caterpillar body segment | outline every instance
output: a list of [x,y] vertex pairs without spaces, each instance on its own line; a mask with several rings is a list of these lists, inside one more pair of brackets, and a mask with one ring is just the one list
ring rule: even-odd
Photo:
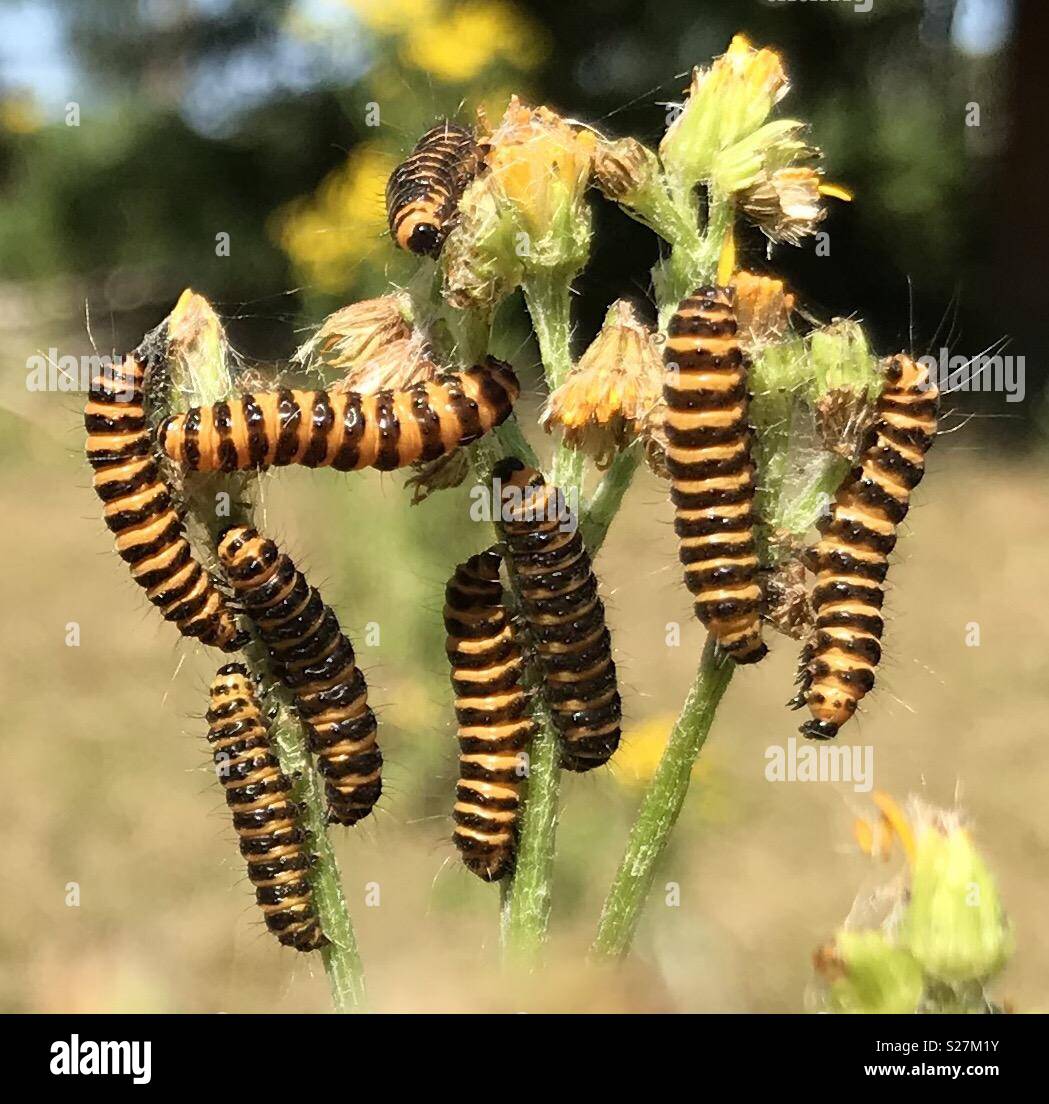
[[276,677],[290,690],[307,734],[308,744],[321,773],[332,818],[348,827],[369,814],[381,794],[382,756],[376,740],[377,721],[367,702],[367,687],[349,640],[342,633],[335,615],[284,552],[249,526],[233,526],[221,536],[218,552],[221,565],[267,647]]
[[117,553],[129,566],[133,580],[146,590],[147,598],[185,635],[228,652],[241,648],[248,638],[238,630],[233,614],[213,580],[193,554],[185,535],[182,518],[173,494],[163,478],[154,455],[154,436],[146,414],[145,384],[149,363],[134,353],[119,364],[99,368],[92,379],[85,408],[86,456],[94,471],[93,488],[102,501],[105,525],[114,533]]
[[816,615],[814,632],[802,655],[801,689],[794,703],[808,706],[813,718],[801,727],[802,734],[815,739],[831,739],[854,714],[859,701],[874,687],[884,625],[882,610],[889,555],[895,546],[898,527],[908,512],[910,495],[924,475],[924,456],[936,433],[939,393],[926,368],[901,354],[888,361],[885,387],[876,405],[874,419],[866,437],[860,460],[838,492],[828,517],[819,524],[821,535],[811,558],[816,577],[812,600]]
[[311,858],[299,811],[291,796],[291,783],[281,768],[272,746],[270,730],[246,668],[238,663],[220,667],[210,687],[210,707],[206,715],[215,766],[224,790],[250,880],[267,927],[281,944],[302,951],[314,950],[328,943],[318,920],[309,879]]
[[399,248],[421,255],[438,256],[448,233],[454,224],[460,198],[481,167],[484,153],[470,131],[446,120],[422,136],[411,153],[392,173],[387,184],[386,199],[388,222],[393,239]]
[[493,474],[502,484],[500,530],[504,540],[507,560],[521,594],[521,616],[526,626],[543,679],[543,694],[561,741],[562,767],[579,773],[607,763],[618,746],[621,734],[621,703],[604,610],[589,556],[560,489],[546,484],[542,474],[509,457],[497,464]]
[[230,471],[296,464],[347,471],[373,467],[386,472],[421,461],[432,461],[480,438],[508,417],[521,389],[510,365],[488,357],[485,363],[401,390],[382,390],[366,395],[346,390],[310,391],[287,389],[243,395],[205,408],[195,408],[167,419],[160,428],[161,446],[171,459],[191,471]]
[[521,684],[525,662],[504,604],[503,589],[499,579],[500,556],[489,550],[460,564],[447,585],[444,618],[460,745],[459,772],[453,816],[453,839],[467,867],[486,882],[497,881],[513,869],[522,780],[521,755],[526,752],[535,733],[528,696]]
[[768,653],[761,639],[760,615],[762,602],[754,528],[755,467],[750,456],[750,431],[747,420],[747,366],[738,338],[731,288],[705,287],[683,300],[670,321],[664,355],[666,374],[664,383],[666,455],[681,563],[685,566],[685,583],[695,599],[695,613],[718,643],[737,663],[756,663]]

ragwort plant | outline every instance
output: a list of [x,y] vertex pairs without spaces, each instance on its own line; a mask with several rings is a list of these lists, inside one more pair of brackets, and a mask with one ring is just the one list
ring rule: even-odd
[[[791,638],[803,638],[812,623],[801,555],[808,535],[850,469],[884,376],[858,322],[842,320],[799,328],[793,295],[773,276],[738,270],[736,232],[742,219],[759,226],[770,242],[796,246],[816,233],[829,195],[847,201],[849,193],[825,182],[803,121],[772,116],[789,87],[781,56],[736,36],[725,54],[694,73],[685,101],[674,108],[657,151],[631,138],[613,139],[544,107],[529,108],[513,96],[495,127],[478,119],[485,167],[466,187],[438,260],[423,258],[407,286],[331,314],[296,356],[302,367],[330,384],[362,391],[409,385],[444,368],[475,365],[498,343],[499,306],[520,289],[536,338],[548,395],[541,424],[557,441],[545,478],[576,505],[576,520],[590,557],[596,557],[641,463],[664,475],[662,342],[676,305],[696,287],[733,286],[740,341],[749,359],[750,418],[758,477],[756,534],[768,623]],[[591,952],[595,959],[614,959],[628,953],[660,859],[686,798],[693,770],[736,667],[709,636],[661,759],[643,796],[598,922]],[[509,961],[529,969],[539,965],[548,931],[559,812],[559,746],[548,703],[533,672],[536,733],[530,750],[513,877],[502,884],[502,940]],[[358,1010],[364,999],[363,971],[327,830],[322,789],[310,763],[302,729],[256,638],[245,655],[273,702],[281,765],[295,781],[316,854],[312,877],[319,915],[331,944],[322,952],[337,1009]],[[659,236],[663,252],[651,276],[658,325],[648,326],[630,302],[610,303],[601,332],[577,360],[572,349],[572,285],[588,261],[592,234],[590,199],[595,191]],[[186,293],[168,323],[172,351],[170,404],[175,410],[222,400],[235,393],[230,354],[217,319],[203,300]],[[490,489],[494,467],[506,456],[540,466],[515,415],[479,441],[417,470],[409,481],[416,500],[471,479]],[[214,556],[217,533],[232,521],[252,523],[256,476],[235,474],[186,478],[182,489],[199,544]],[[510,607],[522,604],[510,572]]]

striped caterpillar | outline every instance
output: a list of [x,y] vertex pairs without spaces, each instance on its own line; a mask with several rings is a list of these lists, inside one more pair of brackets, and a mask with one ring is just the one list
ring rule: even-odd
[[155,441],[145,413],[145,387],[147,368],[152,372],[154,360],[143,361],[137,352],[118,365],[100,368],[92,379],[85,408],[86,456],[94,471],[93,487],[104,504],[104,522],[115,535],[118,555],[129,564],[134,581],[146,590],[147,598],[185,635],[227,652],[238,650],[248,639],[238,631],[233,614],[208,573],[194,557],[184,533],[183,522],[169,488],[161,476],[153,453]]
[[520,685],[524,660],[503,603],[503,589],[499,580],[500,556],[490,549],[460,564],[447,585],[443,619],[447,634],[446,649],[451,667],[460,750],[460,768],[453,814],[455,842],[467,867],[485,881],[497,881],[513,868],[521,783],[520,755],[528,749],[535,731],[527,695]]
[[521,613],[533,643],[544,684],[544,695],[561,740],[562,766],[570,771],[585,771],[604,764],[614,754],[620,739],[621,704],[603,604],[597,594],[597,582],[578,530],[565,524],[571,520],[561,489],[545,484],[542,474],[509,457],[496,465],[493,475],[503,484],[499,527],[505,542],[508,565],[517,583],[522,600]]
[[732,288],[703,287],[682,301],[669,323],[664,359],[667,372],[664,382],[666,454],[681,562],[685,567],[685,583],[695,599],[695,613],[717,642],[737,663],[756,663],[768,653],[761,637],[760,612],[762,595],[757,580],[758,562],[754,537],[755,468],[750,455],[750,433],[747,421],[747,366],[738,340]]
[[248,872],[267,927],[282,945],[308,952],[327,944],[316,914],[308,874],[311,863],[297,805],[291,800],[291,782],[281,769],[272,747],[270,732],[245,666],[231,663],[219,669],[210,687],[210,707],[206,716],[216,769],[223,786]]
[[509,416],[520,387],[510,366],[491,357],[485,363],[398,391],[384,390],[365,395],[350,391],[307,391],[283,389],[240,397],[169,417],[160,428],[161,445],[169,457],[191,471],[230,471],[296,464],[347,471],[373,467],[387,472],[420,461],[432,461],[478,439]]
[[336,616],[285,553],[255,530],[243,525],[230,527],[221,536],[218,548],[219,561],[268,649],[275,675],[291,692],[322,776],[332,819],[350,827],[371,812],[381,792],[382,756],[376,741],[376,718],[367,703],[367,685],[356,663],[352,644],[341,632]]
[[472,133],[461,126],[445,121],[422,136],[411,153],[391,174],[386,188],[386,202],[389,227],[394,240],[399,247],[419,255],[438,256],[456,215],[459,201],[465,189],[480,169],[483,154]]
[[885,387],[877,403],[860,460],[837,493],[829,515],[818,524],[822,535],[812,552],[812,566],[818,575],[812,597],[816,618],[814,632],[802,655],[799,693],[792,704],[798,709],[807,704],[813,718],[800,727],[803,734],[814,739],[832,739],[855,712],[858,703],[874,686],[884,623],[881,612],[889,557],[897,541],[896,530],[908,512],[910,494],[924,475],[924,455],[933,443],[940,395],[927,370],[903,354],[888,362]]

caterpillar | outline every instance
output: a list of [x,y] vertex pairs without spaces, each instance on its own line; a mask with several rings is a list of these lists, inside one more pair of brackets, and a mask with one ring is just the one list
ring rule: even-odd
[[401,390],[382,390],[368,395],[334,389],[327,391],[278,390],[253,394],[169,417],[159,429],[164,453],[191,471],[229,471],[297,464],[347,471],[373,467],[386,472],[420,461],[432,461],[479,438],[508,417],[521,388],[509,365],[489,357],[485,363]]
[[266,925],[282,945],[308,952],[328,943],[317,918],[309,876],[311,862],[305,830],[301,827],[299,810],[291,797],[291,782],[283,772],[273,750],[269,728],[258,701],[246,667],[236,663],[220,667],[211,684],[207,739],[213,748],[213,757],[240,842],[239,846]]
[[535,732],[528,697],[521,685],[524,659],[503,603],[503,589],[499,579],[501,557],[491,549],[460,564],[447,585],[444,619],[460,746],[460,766],[453,817],[453,839],[467,867],[486,882],[498,881],[513,868],[521,787],[520,754],[528,749]]
[[813,716],[799,731],[813,739],[832,739],[856,710],[859,701],[873,688],[881,651],[880,641],[884,627],[882,610],[889,555],[897,542],[896,530],[908,512],[910,494],[924,476],[924,458],[936,433],[939,393],[927,370],[903,354],[888,361],[885,387],[875,406],[874,418],[865,439],[860,460],[837,493],[828,516],[819,522],[820,536],[810,560],[817,575],[812,600],[816,616],[813,634],[802,655],[799,693],[793,702],[797,709],[807,704]]
[[369,814],[381,793],[382,756],[376,741],[376,717],[367,704],[367,687],[349,640],[342,633],[335,614],[276,544],[248,526],[233,525],[221,535],[218,547],[219,561],[269,651],[275,676],[290,690],[323,779],[331,817],[349,827]]
[[391,174],[386,188],[386,204],[390,231],[398,247],[419,255],[438,256],[455,217],[462,193],[481,168],[483,152],[470,131],[446,120],[422,136],[411,153]]
[[504,539],[509,569],[517,582],[521,599],[521,614],[529,633],[543,677],[544,695],[561,742],[561,762],[564,769],[581,772],[608,762],[620,741],[621,704],[610,637],[589,556],[559,488],[545,484],[542,474],[511,457],[498,462],[492,474],[502,485],[499,529]]
[[751,459],[746,362],[738,339],[732,288],[702,287],[683,300],[670,320],[664,354],[666,372],[663,391],[665,403],[666,465],[670,478],[680,559],[685,568],[685,584],[694,597],[695,613],[723,650],[739,664],[756,663],[768,653],[761,639],[761,590],[757,580],[758,562],[754,537],[755,467]]
[[227,652],[238,650],[248,639],[238,629],[232,612],[209,574],[194,557],[184,533],[183,520],[154,457],[154,437],[146,416],[145,388],[147,372],[160,365],[136,352],[117,365],[99,368],[92,378],[85,410],[86,458],[94,470],[93,488],[102,501],[104,522],[115,535],[116,552],[129,565],[134,581],[146,590],[147,598],[185,635]]

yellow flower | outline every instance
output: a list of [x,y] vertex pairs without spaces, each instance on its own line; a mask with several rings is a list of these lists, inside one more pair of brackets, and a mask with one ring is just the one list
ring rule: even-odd
[[487,160],[492,186],[500,205],[511,211],[526,239],[517,244],[524,268],[563,265],[582,266],[589,244],[589,211],[583,198],[591,172],[596,140],[590,132],[572,127],[557,114],[544,107],[526,109],[514,95],[501,122],[489,140],[490,150]]
[[405,62],[449,83],[465,83],[475,78],[496,60],[504,60],[519,69],[530,69],[540,63],[546,51],[545,39],[539,30],[516,8],[499,0],[470,0],[454,7],[447,15],[431,20],[420,19],[406,21],[407,34],[402,53]]
[[709,69],[694,69],[688,97],[680,114],[669,127],[660,145],[660,154],[666,170],[688,187],[710,176],[716,154],[756,131],[789,88],[781,56],[769,48],[755,49],[743,35],[736,35],[726,53],[715,59]]
[[343,288],[357,266],[375,253],[386,230],[386,218],[383,198],[387,178],[397,162],[376,143],[365,143],[354,148],[344,164],[330,173],[311,196],[300,197],[276,211],[271,219],[270,232],[304,275],[323,291],[337,292]]
[[795,297],[787,291],[784,281],[740,269],[731,280],[735,290],[735,304],[739,339],[750,350],[781,340],[790,329],[790,316],[795,304]]
[[594,456],[599,468],[607,467],[617,451],[630,443],[638,433],[640,423],[659,399],[663,372],[661,357],[652,332],[638,318],[631,304],[620,299],[609,309],[601,331],[559,387],[550,395],[542,421],[548,432],[554,425],[562,429],[565,442]]
[[0,99],[0,130],[13,134],[30,134],[41,128],[43,121],[40,110],[32,94],[27,91],[10,93]]
[[[643,785],[652,778],[660,762],[670,734],[677,719],[675,715],[667,713],[656,716],[626,731],[624,737],[613,761],[617,781],[624,785]],[[704,756],[705,764],[698,759],[692,770],[693,779],[704,775],[709,777],[713,768],[711,756]]]

